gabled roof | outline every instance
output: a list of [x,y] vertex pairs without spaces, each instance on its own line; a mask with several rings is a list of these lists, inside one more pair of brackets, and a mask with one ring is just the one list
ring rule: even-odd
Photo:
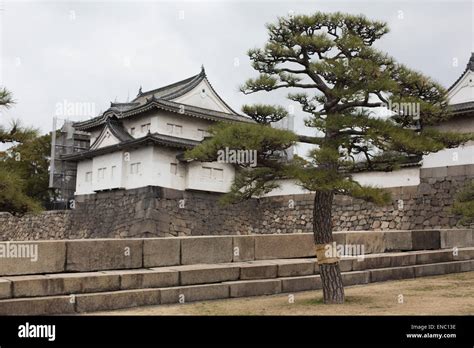
[[103,147],[96,149],[61,156],[61,159],[71,161],[80,161],[86,159],[92,158],[96,156],[117,151],[118,150],[133,148],[154,144],[169,147],[181,149],[185,150],[190,149],[201,143],[198,141],[175,137],[158,133],[150,133],[145,136],[140,138],[128,140],[117,144]]
[[132,116],[151,110],[155,108],[172,112],[209,120],[213,121],[244,122],[253,123],[254,121],[250,118],[242,115],[226,113],[194,106],[155,98],[153,94],[149,99],[147,99],[145,104],[136,106],[125,111],[118,112],[110,109],[102,115],[92,119],[74,124],[74,128],[80,130],[85,130],[94,128],[103,125],[109,118],[114,117],[120,120]]
[[176,98],[183,95],[197,86],[200,82],[206,78],[204,67],[202,67],[200,73],[191,77],[177,82],[172,84],[155,89],[145,92],[141,92],[141,87],[137,96],[134,100],[136,100],[141,97],[145,97],[154,95],[156,98],[168,100]]
[[455,82],[448,88],[448,91],[451,91],[464,76],[468,71],[474,71],[474,52],[471,52],[471,56],[467,64],[465,69]]
[[115,138],[120,142],[122,142],[134,139],[124,128],[121,122],[114,117],[111,117],[106,120],[106,123],[101,133],[95,140],[93,144],[91,144],[90,148],[94,148],[102,139],[105,132],[110,131]]
[[[199,117],[217,121],[238,121],[247,122],[251,119],[236,112],[219,96],[212,86],[207,78],[204,68],[202,66],[200,73],[191,77],[163,87],[144,92],[140,89],[136,98],[130,102],[124,103],[115,102],[101,115],[89,120],[74,123],[74,128],[80,130],[87,130],[101,125],[106,121],[108,117],[114,116],[118,119],[139,113],[138,110],[148,110],[151,102],[158,102],[157,106],[162,106],[162,108],[174,108],[178,105],[180,109],[193,110],[196,112],[185,112],[186,115]],[[172,102],[177,98],[181,97],[199,85],[205,79],[212,91],[217,98],[230,112],[221,112],[180,103]],[[208,113],[210,117],[203,117]]]

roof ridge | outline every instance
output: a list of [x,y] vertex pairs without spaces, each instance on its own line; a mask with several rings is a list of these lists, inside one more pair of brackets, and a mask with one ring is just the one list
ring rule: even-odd
[[134,102],[137,98],[145,95],[154,94],[161,91],[178,86],[182,84],[186,84],[200,77],[205,77],[205,71],[203,75],[203,70],[202,70],[197,74],[187,78],[173,83],[168,85],[163,86],[158,88],[143,92],[141,92],[141,88],[139,92],[139,93],[135,99],[131,101]]
[[471,56],[467,64],[466,63],[466,67],[459,77],[456,80],[456,81],[446,90],[451,91],[458,82],[463,78],[467,71],[474,71],[474,52],[471,52]]

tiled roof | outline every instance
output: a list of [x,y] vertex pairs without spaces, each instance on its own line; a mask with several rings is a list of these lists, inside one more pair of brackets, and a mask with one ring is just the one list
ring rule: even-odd
[[131,148],[144,146],[153,144],[182,149],[190,149],[201,143],[198,141],[180,138],[157,133],[150,133],[143,137],[124,141],[118,144],[108,146],[96,149],[61,156],[61,159],[71,161],[78,161],[91,158],[100,155],[117,151],[118,150]]
[[134,139],[124,128],[121,122],[116,119],[110,118],[108,118],[107,123],[107,125],[114,136],[115,136],[121,141],[125,141]]
[[140,92],[134,100],[135,101],[141,97],[145,97],[154,95],[156,98],[163,99],[173,99],[183,95],[197,86],[200,82],[206,78],[206,74],[203,68],[200,73],[191,77],[175,83],[152,90],[145,92]]
[[465,69],[455,82],[448,88],[448,92],[449,91],[460,81],[467,71],[474,71],[474,52],[472,52],[471,55],[470,59],[467,64]]
[[470,101],[468,102],[453,104],[448,106],[449,110],[453,112],[459,112],[474,111],[474,101]]
[[[194,112],[184,112],[188,115],[219,121],[225,120],[232,121],[240,121],[247,122],[249,118],[239,114],[232,109],[217,93],[207,79],[203,66],[200,73],[184,80],[156,89],[144,92],[140,90],[136,98],[130,102],[124,103],[111,103],[111,107],[101,115],[85,121],[75,123],[74,127],[79,130],[85,130],[93,128],[106,122],[107,116],[116,116],[117,118],[128,117],[126,115],[135,115],[137,110],[148,110],[151,101],[157,101],[161,104],[156,107],[162,106],[163,108],[170,107],[174,109],[176,105],[187,110],[194,110]],[[197,86],[205,78],[212,90],[219,99],[231,112],[231,113],[217,111],[195,107],[190,105],[174,103],[173,100],[187,93]],[[204,116],[209,113],[209,117]]]
[[80,130],[90,129],[101,125],[105,123],[107,119],[113,116],[120,120],[121,119],[136,115],[155,108],[186,115],[214,121],[248,122],[250,123],[255,122],[250,118],[242,115],[226,113],[194,106],[156,98],[152,95],[143,105],[136,106],[125,111],[118,112],[114,110],[110,109],[102,115],[92,119],[74,124],[74,128]]

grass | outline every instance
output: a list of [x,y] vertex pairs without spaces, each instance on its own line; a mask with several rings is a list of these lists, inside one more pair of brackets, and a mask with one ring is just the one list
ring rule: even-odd
[[474,272],[462,273],[406,280],[385,282],[349,287],[345,289],[346,299],[344,305],[327,305],[322,302],[322,290],[266,296],[198,302],[182,304],[151,306],[96,313],[104,315],[474,315]]

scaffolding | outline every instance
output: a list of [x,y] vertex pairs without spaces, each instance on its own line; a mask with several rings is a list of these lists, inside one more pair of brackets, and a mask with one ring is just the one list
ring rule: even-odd
[[[51,140],[51,159],[50,166],[49,187],[55,190],[56,197],[49,208],[53,210],[62,209],[68,209],[70,206],[69,202],[74,198],[76,184],[77,164],[73,162],[62,159],[63,155],[75,153],[88,150],[90,141],[90,137],[88,133],[75,130],[72,121],[65,119],[60,119],[53,116],[53,130]],[[58,127],[58,123],[62,124]]]

